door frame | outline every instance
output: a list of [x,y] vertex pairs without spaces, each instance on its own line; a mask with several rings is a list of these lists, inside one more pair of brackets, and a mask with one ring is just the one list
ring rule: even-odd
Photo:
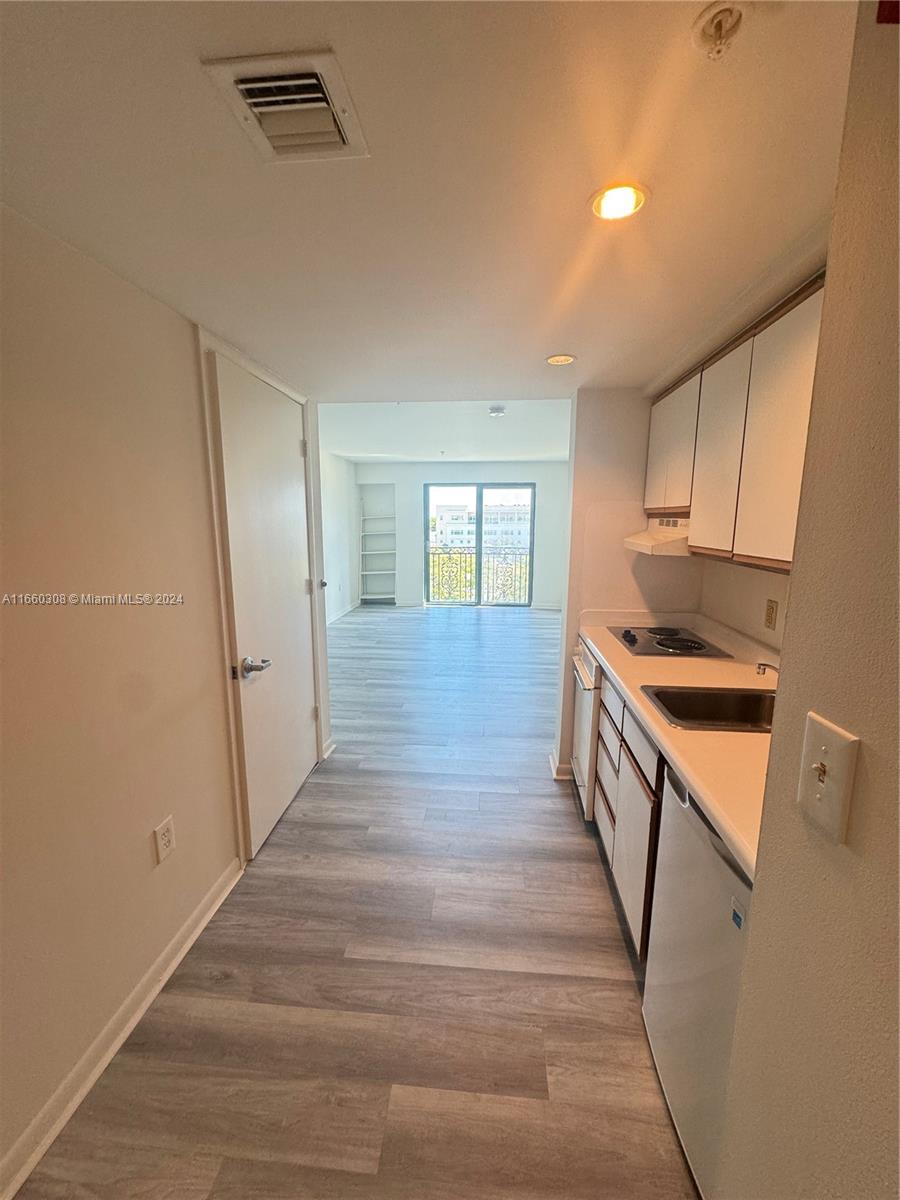
[[249,807],[240,714],[240,696],[232,675],[232,666],[239,661],[233,599],[220,416],[215,354],[223,357],[296,403],[300,411],[305,449],[305,486],[311,593],[313,677],[317,713],[316,726],[317,763],[326,759],[335,746],[330,731],[323,582],[324,578],[321,503],[316,410],[307,398],[226,342],[197,325],[197,337],[203,396],[203,414],[214,543],[217,568],[222,655],[222,675],[228,715],[233,801],[239,858],[244,866],[250,860]]
[[[424,519],[423,532],[424,603],[446,606],[531,608],[533,600],[535,527],[536,529],[536,482],[464,482],[424,482],[423,489]],[[482,565],[483,497],[484,489],[528,489],[531,495],[530,518],[528,589],[527,600],[521,603],[483,605],[481,599]],[[429,490],[433,487],[474,487],[476,491],[475,596],[474,601],[434,601],[430,598],[429,527]]]

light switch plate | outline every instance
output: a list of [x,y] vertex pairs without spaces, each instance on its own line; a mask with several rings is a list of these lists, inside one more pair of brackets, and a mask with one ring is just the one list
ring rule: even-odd
[[859,739],[815,713],[810,711],[807,715],[797,800],[807,818],[835,843],[842,843],[845,838]]

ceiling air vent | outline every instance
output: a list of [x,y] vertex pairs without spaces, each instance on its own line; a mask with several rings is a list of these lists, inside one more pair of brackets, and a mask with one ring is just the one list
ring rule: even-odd
[[347,88],[334,55],[330,51],[304,54],[272,55],[206,62],[204,68],[223,93],[240,124],[265,159],[276,162],[367,156],[368,152]]

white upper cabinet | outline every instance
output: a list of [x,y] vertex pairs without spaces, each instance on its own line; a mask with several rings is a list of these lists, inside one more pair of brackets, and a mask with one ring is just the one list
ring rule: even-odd
[[[754,340],[734,543],[734,555],[787,564],[792,560],[823,297],[821,289],[757,335]],[[702,545],[692,526],[691,541]]]
[[698,548],[720,550],[730,555],[733,548],[753,343],[748,340],[706,369],[702,376],[691,508],[689,544]]
[[666,452],[666,442],[668,434],[666,427],[666,411],[662,408],[666,401],[662,401],[651,408],[649,440],[644,505],[645,509],[659,509],[665,507],[665,492],[667,467]]
[[645,509],[657,509],[690,508],[695,439],[700,387],[699,373],[652,407],[644,505]]

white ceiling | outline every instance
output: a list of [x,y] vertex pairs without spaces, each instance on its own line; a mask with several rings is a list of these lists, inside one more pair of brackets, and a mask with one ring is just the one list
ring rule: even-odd
[[[510,400],[572,395],[580,384],[645,386],[669,376],[822,263],[837,161],[855,4],[839,2],[748,3],[745,29],[724,61],[711,64],[691,43],[690,28],[703,3],[193,3],[8,3],[2,5],[3,196],[11,205],[235,344],[315,398],[328,401]],[[327,162],[265,164],[200,66],[202,59],[327,47],[338,54],[371,157]],[[587,203],[595,188],[622,177],[649,185],[652,199],[632,222],[600,223]],[[571,368],[547,368],[543,357],[563,350],[579,356]]]
[[487,402],[378,403],[328,404],[319,409],[320,447],[356,462],[383,461],[565,461],[569,458],[569,400],[506,402],[503,417],[490,418]]

